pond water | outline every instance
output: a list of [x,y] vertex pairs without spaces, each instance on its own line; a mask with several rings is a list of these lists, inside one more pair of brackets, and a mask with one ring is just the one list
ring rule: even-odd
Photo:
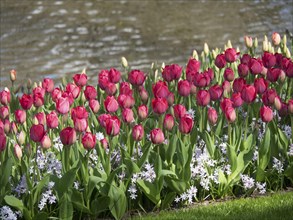
[[8,85],[10,69],[16,69],[18,73],[18,82],[24,81],[30,78],[34,80],[41,80],[44,76],[59,79],[64,75],[78,73],[85,67],[93,82],[97,81],[96,75],[100,70],[114,67],[121,70],[120,60],[121,56],[125,56],[133,68],[138,68],[147,71],[152,62],[177,63],[184,66],[193,49],[201,51],[206,41],[211,48],[222,47],[229,38],[234,46],[244,47],[243,36],[248,35],[262,39],[264,34],[270,36],[275,31],[284,34],[286,28],[293,32],[293,5],[292,0],[284,1],[218,1],[214,0],[198,1],[161,0],[103,1],[79,1],[69,0],[63,1],[1,0],[0,14],[1,18],[0,44],[1,48],[0,58],[1,70],[1,87]]

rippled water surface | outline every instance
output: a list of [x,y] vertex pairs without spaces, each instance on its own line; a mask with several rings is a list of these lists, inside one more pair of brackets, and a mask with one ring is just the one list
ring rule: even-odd
[[45,0],[41,1],[27,0],[1,0],[0,44],[1,48],[1,87],[7,85],[10,69],[16,69],[18,73],[18,80],[25,80],[29,78],[40,81],[44,75],[59,79],[65,75],[79,72],[86,66],[89,76],[94,76],[91,80],[97,80],[96,75],[102,69],[113,67],[120,68],[120,56],[125,56],[133,68],[138,68],[147,71],[152,62],[178,63],[184,65],[194,49],[201,51],[205,41],[209,44],[210,48],[221,47],[231,38],[233,45],[243,47],[243,35],[249,35],[262,39],[264,34],[270,35],[275,31],[283,34],[286,28],[292,32],[293,28],[293,0],[283,1],[218,1],[214,0],[200,1],[155,0],[143,1],[136,0],[128,1],[77,1],[71,0],[61,1]]

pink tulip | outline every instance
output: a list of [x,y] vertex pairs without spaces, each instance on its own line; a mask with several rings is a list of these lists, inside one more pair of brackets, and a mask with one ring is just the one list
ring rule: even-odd
[[76,130],[75,132],[74,128],[70,127],[67,127],[63,129],[60,133],[60,138],[63,145],[68,146],[69,146],[75,143],[76,141]]
[[34,141],[35,142],[40,142],[44,136],[45,134],[45,130],[43,125],[41,124],[37,124],[39,125],[32,125],[32,127],[30,129],[30,139]]
[[112,113],[117,111],[119,107],[118,103],[114,96],[107,96],[104,102],[104,106],[107,112]]
[[87,132],[83,135],[82,139],[82,143],[85,149],[89,150],[95,148],[96,144],[96,136],[89,132]]
[[157,129],[154,129],[150,132],[151,140],[153,144],[162,144],[164,142],[165,138],[163,133],[161,129],[159,128],[155,128]]
[[179,125],[179,131],[184,134],[189,134],[191,131],[193,127],[194,123],[192,118],[189,114],[185,114],[184,116],[180,118]]
[[135,141],[139,141],[142,140],[143,136],[144,138],[144,129],[142,125],[140,123],[139,125],[135,125],[132,130],[132,136]]
[[273,112],[271,108],[266,106],[262,106],[260,109],[260,116],[263,122],[270,122],[273,118]]

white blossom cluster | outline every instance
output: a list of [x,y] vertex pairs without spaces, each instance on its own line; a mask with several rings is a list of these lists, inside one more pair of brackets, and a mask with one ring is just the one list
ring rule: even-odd
[[44,208],[47,204],[47,203],[52,204],[56,203],[57,198],[56,197],[53,193],[52,188],[53,188],[55,183],[53,182],[49,182],[47,188],[47,190],[43,193],[42,193],[40,202],[39,202],[38,206],[39,210],[43,210]]
[[2,206],[0,209],[0,219],[3,220],[17,220],[17,219],[22,217],[22,215],[20,211],[13,212],[13,210],[8,206]]
[[177,203],[181,202],[179,201],[185,202],[183,201],[187,201],[188,204],[192,204],[194,201],[195,198],[196,200],[197,188],[195,186],[191,186],[187,191],[183,193],[179,196],[176,197],[174,201]]
[[243,184],[244,189],[247,190],[248,190],[254,187],[255,183],[255,180],[247,175],[243,174],[241,174],[240,177]]
[[27,179],[26,179],[25,175],[23,175],[20,180],[20,181],[14,189],[15,193],[16,191],[17,197],[20,197],[21,195],[26,193],[28,189],[27,183]]
[[195,117],[195,110],[193,109],[189,109],[186,113],[190,115],[193,120]]
[[288,154],[289,156],[293,156],[293,145],[292,143],[289,147]]
[[288,139],[291,139],[292,133],[292,131],[291,126],[287,125],[283,125],[282,128],[282,130]]
[[60,152],[62,152],[63,148],[63,145],[61,141],[60,136],[59,136],[54,139],[53,140],[53,147]]
[[273,169],[275,169],[279,174],[283,172],[284,170],[283,165],[281,161],[274,157],[273,158]]

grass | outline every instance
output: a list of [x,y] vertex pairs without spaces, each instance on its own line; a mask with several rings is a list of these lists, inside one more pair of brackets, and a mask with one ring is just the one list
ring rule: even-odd
[[248,220],[253,219],[262,220],[266,219],[273,220],[281,219],[279,220],[293,219],[293,192],[285,192],[287,193],[281,192],[265,196],[254,198],[244,198],[238,199],[222,202],[213,202],[206,205],[202,204],[181,209],[175,210],[163,211],[158,213],[154,213],[143,216],[137,217],[132,218],[134,219],[141,219],[145,220],[152,219],[193,219],[218,220],[222,219],[229,220]]

